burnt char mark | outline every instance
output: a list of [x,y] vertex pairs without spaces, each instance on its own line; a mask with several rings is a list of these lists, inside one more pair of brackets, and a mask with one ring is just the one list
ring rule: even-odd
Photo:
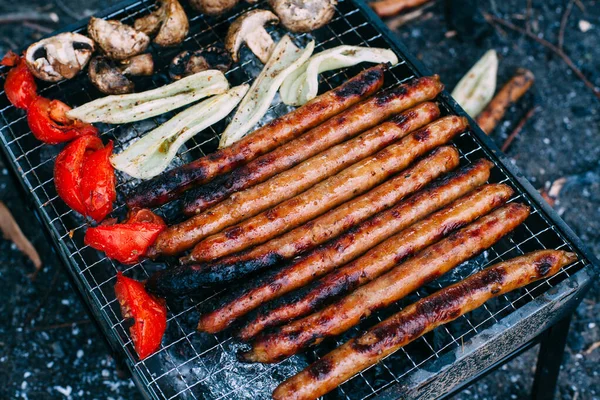
[[180,167],[158,176],[152,179],[140,183],[130,192],[126,195],[126,203],[130,209],[135,207],[144,208],[159,206],[173,200],[186,190],[196,182],[204,180],[206,176],[204,168],[194,169],[184,169]]
[[541,259],[535,263],[535,270],[538,275],[539,278],[546,276],[552,268],[556,261],[554,257],[552,256],[546,256]]
[[[239,279],[251,273],[268,268],[272,267],[283,262],[283,258],[277,254],[271,253],[260,258],[235,262],[214,261],[209,264],[203,264],[198,273],[197,281],[202,285],[206,285],[229,282]],[[273,286],[279,285],[274,282],[272,288],[277,289]]]
[[348,81],[338,88],[334,89],[333,94],[340,99],[344,99],[354,97],[360,97],[368,93],[372,86],[383,79],[384,71],[387,67],[382,64],[367,70],[363,72],[355,78]]
[[424,142],[429,139],[430,135],[431,137],[431,133],[430,129],[426,128],[424,128],[414,133],[413,136],[414,139],[419,142]]
[[359,286],[360,273],[355,273],[351,274],[343,274],[342,276],[332,275],[327,279],[323,280],[320,284],[311,291],[309,306],[312,309],[318,309],[327,301],[331,299],[353,290]]
[[[479,160],[474,162],[446,175],[430,184],[429,187],[430,190],[436,189],[446,185],[451,181],[460,179],[471,174],[475,171],[484,167],[491,167],[490,163],[486,160]],[[439,148],[433,151],[438,151],[441,149]]]
[[224,233],[226,238],[231,240],[235,240],[236,239],[243,233],[244,229],[240,226],[235,226],[233,227],[225,230]]
[[229,195],[234,191],[230,189],[228,174],[218,177],[214,180],[206,184],[190,190],[185,193],[183,209],[185,214],[188,215],[194,214],[202,211],[215,204]]
[[395,123],[398,127],[403,128],[404,128],[407,123],[411,120],[415,119],[417,117],[418,113],[414,110],[413,111],[412,109],[408,111],[397,115],[391,119],[391,122]]
[[314,379],[319,380],[323,380],[327,378],[331,372],[333,368],[333,364],[331,362],[328,358],[323,358],[318,360],[309,367],[307,371]]
[[409,86],[405,84],[406,85],[401,85],[394,88],[379,93],[374,96],[377,106],[383,106],[400,97],[406,96],[408,94],[409,90],[408,91]]

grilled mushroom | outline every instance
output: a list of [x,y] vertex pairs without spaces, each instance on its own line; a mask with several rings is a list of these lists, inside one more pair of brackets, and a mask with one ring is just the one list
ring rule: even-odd
[[285,27],[292,32],[309,32],[323,26],[329,22],[333,16],[337,4],[337,0],[269,0],[269,3]]
[[229,10],[235,6],[239,0],[189,0],[191,6],[195,9],[205,14],[212,15],[218,15],[223,13]]
[[160,6],[155,12],[135,20],[134,25],[135,29],[150,36],[156,35],[153,40],[157,45],[165,47],[176,45],[182,43],[189,31],[189,22],[184,10],[177,0],[160,0]]
[[88,24],[88,33],[92,39],[96,42],[108,58],[115,60],[125,60],[141,53],[146,50],[150,42],[148,35],[118,21],[112,20],[105,20],[92,17]]
[[231,68],[232,60],[227,51],[217,47],[211,47],[191,52],[186,50],[178,54],[172,61],[169,67],[169,74],[174,81],[190,75],[209,69],[216,69],[225,72]]
[[45,81],[54,82],[64,79],[70,79],[83,69],[88,62],[94,50],[94,42],[85,36],[75,33],[68,33],[60,34],[40,41],[30,45],[26,52],[25,56],[26,62],[29,68],[36,77]]
[[126,77],[133,76],[152,75],[154,67],[152,58],[150,54],[142,54],[121,62],[117,64],[105,57],[101,56],[94,57],[90,62],[88,73],[90,79],[94,86],[103,93],[108,94],[120,94],[131,93],[134,89],[134,83]]
[[274,41],[264,27],[268,24],[278,24],[279,18],[270,11],[257,9],[248,12],[237,18],[230,26],[226,37],[225,44],[226,48],[230,53],[234,61],[238,62],[238,51],[244,42],[250,49],[263,63],[267,62],[274,48]]

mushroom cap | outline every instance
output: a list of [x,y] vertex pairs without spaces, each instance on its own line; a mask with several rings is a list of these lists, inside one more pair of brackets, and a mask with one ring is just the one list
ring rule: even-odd
[[90,62],[88,70],[88,74],[91,81],[97,89],[106,94],[124,94],[133,92],[134,88],[134,83],[126,77],[129,76],[135,76],[150,75],[153,73],[154,65],[151,54],[142,54],[120,62],[114,62],[103,56],[95,56]]
[[115,20],[105,20],[92,17],[88,24],[88,33],[90,36],[110,59],[119,60],[124,60],[141,53],[146,50],[150,42],[149,36],[142,32],[138,31],[132,27]]
[[36,77],[45,81],[55,82],[65,79],[70,79],[83,69],[90,59],[94,49],[94,42],[85,36],[80,34],[67,32],[41,40],[29,46],[25,54],[25,59],[28,66],[31,71]]
[[281,20],[282,24],[289,30],[293,32],[309,32],[323,26],[329,22],[334,14],[337,0],[269,0],[269,3]]
[[154,12],[138,19],[134,23],[134,28],[148,35],[156,35],[153,41],[157,44],[164,47],[176,45],[182,43],[189,31],[189,22],[186,14],[180,3],[176,0],[160,0],[160,7]]
[[223,13],[231,9],[237,4],[239,0],[189,0],[190,5],[196,10],[208,15],[218,15]]
[[228,52],[222,48],[214,47],[210,47],[206,49],[197,50],[192,52],[186,50],[178,54],[172,61],[169,67],[169,74],[173,80],[177,80],[190,75],[209,69],[216,69],[225,72],[231,68],[232,60]]
[[100,56],[95,56],[90,62],[88,73],[90,80],[95,87],[101,92],[107,94],[122,94],[131,93],[134,89],[134,83],[127,78],[119,69],[110,63],[106,57]]
[[279,18],[275,14],[268,10],[257,9],[248,12],[240,16],[230,26],[225,41],[225,47],[230,53],[234,61],[237,62],[239,50],[243,43],[247,43],[254,53],[261,61],[266,62],[272,50],[273,42],[270,36],[265,29],[266,25],[279,23]]

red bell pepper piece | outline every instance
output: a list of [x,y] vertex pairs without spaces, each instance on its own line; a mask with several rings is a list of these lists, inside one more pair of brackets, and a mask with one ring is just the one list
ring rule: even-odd
[[66,146],[58,155],[55,163],[54,172],[55,185],[59,196],[69,207],[83,215],[87,215],[85,205],[82,197],[81,188],[83,164],[86,153],[102,149],[103,145],[101,140],[95,136],[88,135],[79,138]]
[[142,283],[124,276],[120,271],[117,275],[117,281],[115,285],[115,292],[121,308],[121,312],[124,318],[134,318],[134,324],[130,328],[130,333],[138,356],[143,359],[155,352],[160,346],[166,327],[167,322],[166,313],[166,308],[164,300],[153,296],[147,293]]
[[102,251],[110,258],[118,261],[124,264],[133,264],[139,261],[146,253],[148,249],[155,241],[157,237],[167,226],[162,219],[148,210],[141,210],[133,213],[128,220],[121,224],[103,225],[88,228],[84,238],[84,243],[98,250]]
[[58,100],[51,100],[40,96],[29,106],[27,116],[29,126],[34,136],[41,141],[50,144],[55,144],[65,142],[81,136],[98,134],[98,129],[91,125],[77,120],[70,120],[65,113],[71,109],[68,105]]
[[33,75],[28,68],[23,57],[20,57],[10,50],[2,60],[0,64],[12,67],[7,74],[4,86],[5,93],[9,101],[16,107],[22,109],[28,109],[29,105],[34,101],[37,96],[37,86]]
[[112,140],[104,148],[91,153],[87,153],[84,157],[82,168],[82,176],[80,188],[82,201],[85,208],[86,214],[98,222],[102,221],[113,209],[112,204],[116,200],[115,179],[114,169],[109,160],[114,146]]

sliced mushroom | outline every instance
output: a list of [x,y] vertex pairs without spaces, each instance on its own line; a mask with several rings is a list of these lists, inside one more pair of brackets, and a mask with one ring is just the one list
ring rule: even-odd
[[69,33],[60,34],[40,41],[30,45],[26,52],[25,59],[29,68],[36,77],[45,81],[54,82],[64,79],[70,79],[83,69],[88,62],[94,50],[94,42],[85,36],[75,33]]
[[334,14],[337,0],[268,0],[276,15],[281,19],[282,25],[292,32],[309,32],[323,26],[329,22]]
[[133,92],[134,88],[134,83],[126,77],[133,76],[151,75],[153,72],[153,61],[150,54],[142,54],[117,64],[105,57],[101,56],[94,57],[91,61],[88,70],[89,77],[94,86],[103,93],[108,94],[124,94]]
[[176,0],[160,0],[160,7],[154,12],[138,19],[134,23],[134,28],[139,31],[151,36],[156,35],[153,40],[157,45],[165,47],[176,45],[182,43],[189,31],[189,22],[185,12],[180,3]]
[[99,46],[108,58],[115,60],[125,60],[141,53],[146,50],[151,40],[148,35],[118,21],[112,20],[105,20],[93,17],[89,21],[87,29],[90,36]]
[[229,54],[226,50],[216,47],[210,47],[210,48],[199,50],[192,52],[186,50],[178,54],[172,61],[169,67],[169,74],[174,81],[190,75],[209,69],[216,69],[224,72],[228,71],[232,64],[232,60]]
[[248,12],[239,17],[230,25],[225,42],[226,47],[235,62],[238,62],[238,52],[244,42],[250,49],[260,60],[263,64],[267,62],[274,48],[274,43],[272,38],[265,28],[266,24],[275,24],[279,23],[279,18],[270,11],[257,9]]
[[205,14],[212,15],[218,15],[223,13],[229,10],[235,6],[239,0],[189,0],[191,6],[195,9]]

